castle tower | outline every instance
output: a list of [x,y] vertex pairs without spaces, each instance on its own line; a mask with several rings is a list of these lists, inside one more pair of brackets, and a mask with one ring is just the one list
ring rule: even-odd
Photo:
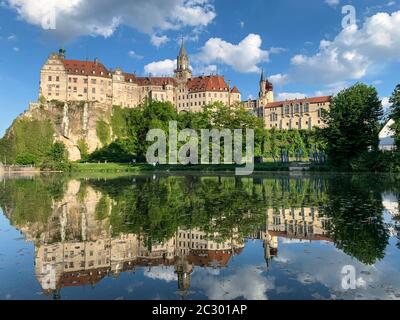
[[180,258],[179,256],[175,265],[175,271],[178,277],[178,288],[183,299],[186,295],[187,295],[190,288],[191,274],[193,271],[193,265],[188,262],[186,258],[186,257],[181,256]]
[[264,71],[262,71],[259,84],[260,88],[259,93],[259,102],[260,106],[265,106],[269,103],[275,102],[274,101],[273,86],[264,76]]
[[191,78],[192,78],[192,73],[190,69],[190,64],[189,57],[184,46],[184,41],[182,38],[182,41],[179,54],[177,58],[177,68],[175,71],[175,77],[179,80],[186,81]]

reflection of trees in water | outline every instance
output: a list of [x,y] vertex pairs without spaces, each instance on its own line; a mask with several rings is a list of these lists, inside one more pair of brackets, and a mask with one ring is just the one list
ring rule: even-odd
[[332,219],[331,227],[329,233],[334,240],[338,248],[342,250],[347,254],[356,258],[360,261],[366,264],[372,264],[385,257],[385,250],[388,244],[389,235],[383,220],[383,208],[381,192],[381,180],[373,177],[355,176],[338,176],[330,178],[328,192],[328,200],[323,207],[323,212]]
[[[242,239],[249,235],[265,228],[267,208],[282,209],[312,207],[320,209],[331,222],[327,226],[329,233],[340,249],[363,262],[371,264],[383,257],[388,241],[388,234],[383,221],[382,213],[383,209],[381,193],[385,190],[393,190],[399,194],[397,180],[382,177],[334,176],[327,175],[293,176],[286,174],[273,174],[275,175],[248,177],[218,176],[188,176],[154,177],[150,176],[130,177],[107,180],[82,180],[77,195],[77,202],[84,203],[88,186],[103,194],[96,207],[96,219],[108,219],[114,235],[133,233],[148,239],[149,243],[161,242],[172,237],[178,229],[198,229],[211,235],[218,234],[220,242],[233,238],[233,232],[238,239]],[[51,218],[53,203],[62,200],[66,180],[57,176],[51,176],[27,180],[7,180],[0,188],[0,204],[14,225],[20,227],[35,224],[41,224],[44,231]]]

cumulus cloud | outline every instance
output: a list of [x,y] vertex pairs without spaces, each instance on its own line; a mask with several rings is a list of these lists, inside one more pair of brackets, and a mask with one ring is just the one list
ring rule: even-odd
[[196,59],[205,64],[216,64],[216,63],[229,65],[236,71],[243,73],[252,73],[261,71],[258,65],[263,62],[269,61],[269,51],[261,49],[262,41],[260,36],[256,34],[250,34],[238,44],[230,43],[220,38],[212,38],[207,41],[204,46],[200,49],[200,53],[196,57]]
[[198,66],[194,69],[194,73],[198,75],[208,75],[217,74],[218,72],[218,67],[215,65],[207,65],[203,66]]
[[159,47],[165,44],[170,40],[166,35],[158,36],[154,34],[151,37],[151,42],[154,46],[158,48]]
[[16,11],[20,18],[31,24],[42,27],[44,19],[55,17],[56,29],[51,31],[56,35],[65,38],[73,38],[84,35],[103,36],[110,37],[121,24],[130,26],[142,32],[152,34],[156,30],[176,30],[186,26],[192,27],[207,26],[217,16],[211,0],[117,0],[111,1],[105,0],[5,0],[8,7]]
[[342,30],[332,41],[325,40],[321,40],[318,52],[310,56],[300,54],[295,56],[291,60],[292,67],[286,78],[291,81],[305,81],[317,84],[331,84],[352,80],[359,80],[366,76],[373,67],[395,61],[400,60],[400,10],[391,14],[381,12],[367,18],[360,29],[355,25],[350,26]]
[[281,92],[276,95],[276,99],[277,101],[292,100],[299,99],[303,99],[308,95],[301,93],[297,93]]
[[277,86],[282,86],[287,83],[288,79],[288,75],[286,74],[282,74],[278,73],[280,74],[276,74],[269,77],[268,80],[269,81],[274,85]]
[[210,300],[231,300],[243,298],[247,300],[268,300],[267,291],[273,289],[275,285],[275,279],[271,277],[266,277],[263,272],[254,266],[246,266],[240,268],[226,278],[223,279],[206,273],[198,274],[193,278],[192,283],[193,287],[201,288]]
[[177,64],[177,60],[173,60],[167,59],[166,60],[158,61],[147,64],[144,68],[145,75],[146,74],[150,74],[154,76],[166,76],[171,75],[173,74]]
[[177,276],[173,268],[166,268],[168,269],[161,267],[155,267],[148,271],[145,271],[144,274],[145,277],[155,280],[161,280],[167,282],[172,282],[177,281]]

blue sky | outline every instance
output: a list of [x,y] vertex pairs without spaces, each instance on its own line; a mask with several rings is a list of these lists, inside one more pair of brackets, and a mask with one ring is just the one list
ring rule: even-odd
[[[186,45],[196,74],[217,72],[239,87],[243,100],[258,93],[259,71],[263,69],[274,84],[276,99],[335,93],[357,81],[362,81],[376,86],[386,106],[388,97],[400,80],[398,76],[400,53],[400,1],[384,0],[279,0],[145,0],[2,0],[0,7],[0,136],[9,127],[15,117],[27,108],[29,101],[37,100],[39,87],[39,71],[50,52],[56,51],[63,45],[66,49],[68,58],[74,59],[91,60],[97,57],[109,68],[121,67],[128,72],[135,72],[139,75],[156,74],[165,75],[172,70],[182,36],[186,38]],[[355,6],[356,24],[345,29],[342,25],[342,8],[345,4]],[[45,16],[55,17],[56,30],[43,30],[43,23]]]

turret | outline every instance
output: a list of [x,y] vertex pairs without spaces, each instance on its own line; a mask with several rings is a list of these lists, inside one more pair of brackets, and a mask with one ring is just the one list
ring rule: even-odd
[[65,59],[66,55],[66,50],[64,48],[60,48],[62,49],[59,49],[59,53],[58,55],[60,59]]
[[268,81],[265,77],[264,75],[264,71],[262,70],[260,81],[259,85],[260,85],[259,97],[259,101],[261,106],[265,106],[269,103],[274,102],[273,88],[273,84]]

